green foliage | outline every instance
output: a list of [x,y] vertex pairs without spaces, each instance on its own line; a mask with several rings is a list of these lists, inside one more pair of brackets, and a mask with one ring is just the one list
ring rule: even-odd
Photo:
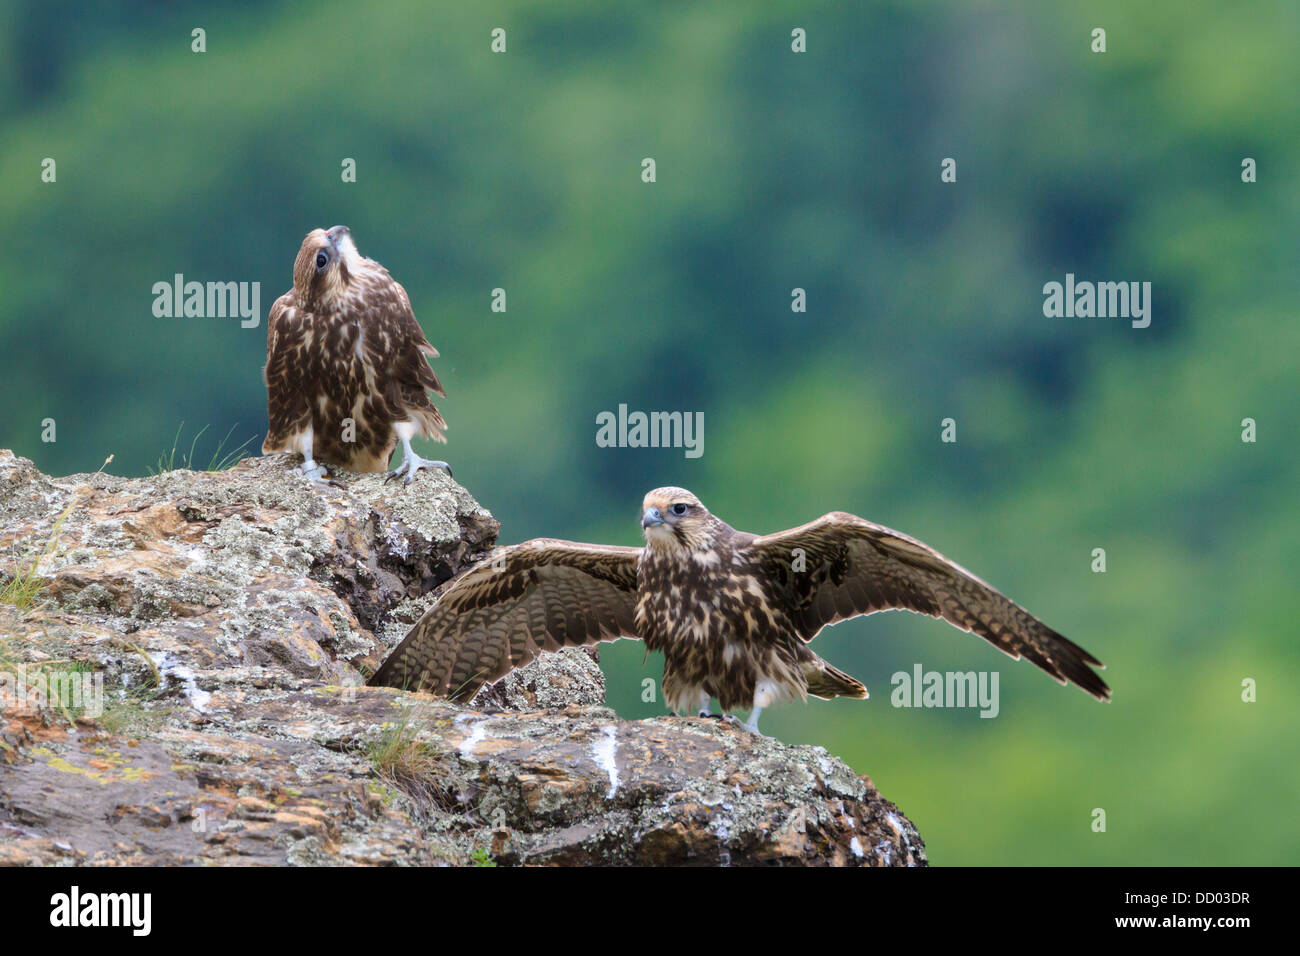
[[44,581],[37,573],[37,566],[39,562],[39,555],[19,564],[0,587],[0,603],[13,605],[21,610],[27,610],[44,586]]
[[[189,14],[89,13],[79,31],[42,30],[41,3],[14,4],[0,68],[0,225],[13,237],[0,264],[5,445],[54,474],[85,470],[90,448],[113,446],[125,474],[178,463],[157,453],[177,421],[265,422],[265,331],[228,319],[154,319],[153,282],[260,281],[262,314],[288,285],[295,250],[309,228],[341,223],[404,284],[440,359],[450,443],[439,452],[515,541],[540,535],[636,544],[635,506],[649,487],[685,484],[734,526],[765,532],[843,508],[922,537],[1106,660],[1115,703],[1100,705],[940,623],[897,614],[844,624],[817,639],[822,653],[869,684],[872,699],[788,705],[764,715],[764,730],[786,740],[824,744],[867,774],[918,823],[936,863],[1299,863],[1300,742],[1280,728],[1294,716],[1300,463],[1294,310],[1300,180],[1286,172],[1300,146],[1293,16],[1285,3],[1240,10],[1210,2],[992,7],[986,4],[689,4],[609,9],[593,4],[381,5],[360,21],[342,0],[204,12],[209,53],[189,53]],[[999,670],[1001,715],[890,707],[890,676],[920,662],[933,669]],[[1064,276],[1153,282],[1153,325],[1043,317],[1041,287]],[[619,406],[705,412],[705,451],[596,448],[594,418]],[[603,649],[612,705],[627,717],[663,713],[640,684],[660,666],[632,644]],[[789,52],[791,25],[808,29],[808,53]],[[1088,52],[1094,25],[1108,28],[1108,54]],[[508,28],[508,53],[489,53],[489,30]],[[41,157],[58,160],[58,182],[39,182]],[[937,440],[944,417],[959,422],[956,445]],[[1259,182],[1240,182],[1242,157],[1258,160]],[[808,313],[790,312],[791,288],[807,289]],[[1107,548],[1108,572],[1089,571],[1092,548]],[[958,159],[957,183],[938,180],[945,156]],[[488,311],[495,287],[508,290],[508,312]],[[643,157],[657,159],[658,182],[640,182]],[[1245,677],[1259,680],[1259,702],[1240,701]],[[1090,832],[1094,807],[1107,809],[1108,833]],[[340,181],[342,158],[357,159],[357,183]],[[59,442],[40,442],[45,417],[59,422]],[[1239,440],[1244,417],[1259,423],[1256,444]]]

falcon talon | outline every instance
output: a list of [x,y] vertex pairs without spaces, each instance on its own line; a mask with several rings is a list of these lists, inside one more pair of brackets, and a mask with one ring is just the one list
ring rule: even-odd
[[328,473],[326,468],[322,465],[314,462],[308,457],[301,465],[296,467],[293,471],[306,477],[315,483],[319,483],[328,478]]
[[446,471],[450,478],[452,473],[450,467],[444,462],[415,458],[415,463],[411,464],[411,460],[408,456],[401,465],[389,471],[385,479],[385,483],[399,476],[404,476],[403,485],[410,485],[417,471],[421,469],[440,469]]
[[[764,536],[740,532],[714,516],[686,489],[665,486],[645,495],[640,518],[646,545],[639,549],[541,538],[497,550],[454,581],[387,658],[369,683],[436,692],[462,702],[546,649],[588,645],[628,636],[664,654],[663,698],[674,714],[706,716],[715,697],[727,721],[759,736],[758,717],[771,705],[808,696],[868,698],[866,686],[813,652],[808,645],[827,625],[885,610],[904,609],[943,619],[960,630],[974,633],[1015,659],[1024,657],[1062,684],[1072,683],[1099,700],[1110,700],[1110,690],[1095,670],[1102,662],[981,580],[917,539],[845,512],[832,512],[804,525]],[[749,711],[743,722],[732,712]]]
[[765,734],[760,731],[758,725],[758,719],[761,712],[761,708],[754,708],[748,720],[742,722],[735,718],[738,725],[745,730],[756,736],[768,739],[774,739],[769,735]]
[[414,478],[417,471],[421,469],[444,469],[451,477],[451,468],[445,461],[423,459],[415,453],[411,447],[409,438],[402,438],[403,456],[402,464],[390,471],[385,478],[385,482],[389,481],[398,476],[404,476],[403,486],[409,485]]

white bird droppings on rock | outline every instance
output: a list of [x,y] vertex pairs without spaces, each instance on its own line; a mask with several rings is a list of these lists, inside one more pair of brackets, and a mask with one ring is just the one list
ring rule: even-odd
[[[460,757],[467,759],[474,759],[474,752],[480,742],[486,739],[487,733],[486,728],[487,718],[476,721],[471,727],[468,736],[463,739],[459,746]],[[462,714],[455,720],[455,725],[460,727],[472,716],[468,714]]]
[[592,742],[592,752],[595,762],[607,773],[610,783],[606,796],[606,800],[614,799],[619,783],[619,777],[616,756],[617,739],[616,734],[616,729],[612,724],[602,728],[602,736]]
[[200,713],[207,713],[211,695],[198,687],[193,671],[187,666],[174,660],[165,653],[153,653],[150,657],[161,674],[167,677],[173,677],[180,681],[186,698],[192,708]]

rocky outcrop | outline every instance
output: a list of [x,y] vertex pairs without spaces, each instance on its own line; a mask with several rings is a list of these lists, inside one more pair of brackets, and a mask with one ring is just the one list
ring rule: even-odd
[[0,589],[9,603],[0,603],[0,862],[118,864],[686,864],[923,865],[924,847],[913,825],[865,779],[820,748],[791,747],[716,721],[668,717],[629,723],[603,706],[604,684],[593,652],[573,650],[543,657],[461,707],[433,697],[362,685],[451,576],[492,548],[499,525],[464,489],[442,473],[423,473],[407,488],[375,476],[342,476],[337,487],[313,487],[278,458],[252,459],[220,473],[177,471],[135,480],[98,474],[49,479],[29,461],[0,450]]

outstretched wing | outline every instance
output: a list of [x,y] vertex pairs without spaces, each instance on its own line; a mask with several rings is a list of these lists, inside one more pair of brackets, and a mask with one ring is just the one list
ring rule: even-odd
[[637,585],[636,564],[641,549],[593,545],[550,539],[537,539],[498,550],[454,581],[382,665],[368,683],[427,691],[462,701],[470,699],[482,684],[494,682],[510,671],[531,661],[541,652],[636,636],[634,619]]
[[782,602],[804,641],[811,641],[823,627],[848,618],[891,609],[905,609],[944,619],[958,628],[979,635],[1016,660],[1025,657],[1061,683],[1071,682],[1100,700],[1110,700],[1110,689],[1088,665],[1103,667],[1102,663],[977,577],[918,540],[847,513],[833,512],[798,528],[756,538],[748,549],[770,583],[773,598]]
[[306,387],[304,381],[310,367],[308,351],[311,345],[311,330],[309,318],[298,309],[292,292],[277,298],[270,311],[268,321],[267,362],[263,370],[268,397],[268,432],[262,448],[264,454],[280,451],[298,451],[297,439],[311,424],[311,390]]

